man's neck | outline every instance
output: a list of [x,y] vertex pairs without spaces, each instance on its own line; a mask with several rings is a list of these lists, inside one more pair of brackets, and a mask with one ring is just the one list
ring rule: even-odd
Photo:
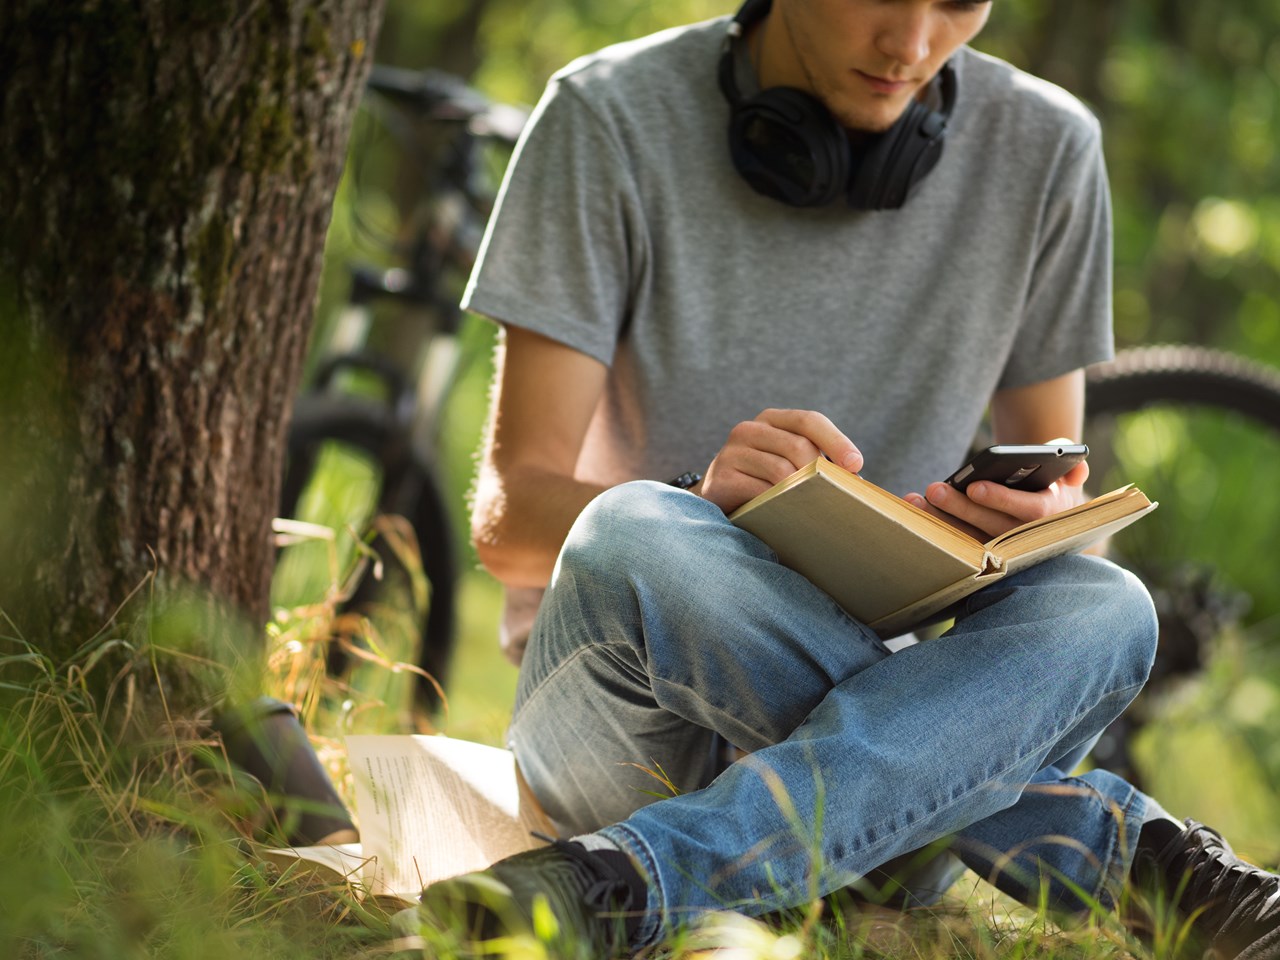
[[752,27],[746,39],[752,65],[756,73],[761,89],[780,86],[792,87],[811,93],[815,93],[795,51],[794,44],[787,27],[780,16],[771,10],[763,19]]

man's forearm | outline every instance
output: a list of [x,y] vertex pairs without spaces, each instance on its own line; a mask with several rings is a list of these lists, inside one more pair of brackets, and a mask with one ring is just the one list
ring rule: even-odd
[[479,559],[486,569],[507,586],[545,587],[550,579],[556,558],[572,524],[584,507],[606,487],[584,483],[562,475],[531,469],[500,471],[485,467],[479,477],[472,517],[472,537]]

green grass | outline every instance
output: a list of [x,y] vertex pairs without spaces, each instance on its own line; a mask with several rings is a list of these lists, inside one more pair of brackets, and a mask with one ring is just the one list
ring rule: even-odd
[[383,939],[376,923],[354,923],[350,896],[287,882],[246,855],[244,841],[261,821],[257,799],[220,771],[218,752],[196,724],[167,717],[160,703],[128,700],[135,681],[148,682],[148,663],[163,663],[174,653],[161,642],[154,648],[138,647],[132,666],[116,675],[118,696],[110,709],[90,695],[86,678],[110,660],[94,661],[93,648],[70,664],[55,664],[16,640],[6,639],[0,717],[0,890],[0,956],[7,958],[114,958],[352,957]]
[[515,698],[517,670],[500,652],[497,640],[502,600],[501,587],[492,577],[480,571],[472,571],[463,577],[460,588],[460,633],[449,700],[449,717],[443,731],[453,736],[494,745],[504,745],[505,730]]
[[[224,770],[215,746],[195,724],[159,722],[123,736],[102,721],[108,709],[88,697],[78,671],[94,669],[94,650],[83,651],[78,665],[54,664],[17,640],[0,640],[0,680],[14,684],[0,692],[0,923],[0,958],[303,958],[387,957],[393,937],[386,916],[361,904],[350,890],[286,876],[254,859],[245,843],[265,826],[260,798]],[[409,705],[414,643],[394,608],[371,622],[333,616],[344,575],[360,554],[356,535],[367,488],[341,483],[320,502],[338,533],[313,539],[282,567],[275,598],[280,613],[267,631],[270,692],[301,705],[319,751],[341,788],[348,788],[341,737],[348,732],[403,732],[429,729],[501,745],[515,690],[516,671],[500,654],[496,638],[502,592],[490,576],[472,568],[461,578],[460,634],[446,711],[432,718],[414,717]],[[1119,960],[1153,955],[1131,949],[1114,915],[1103,912],[1065,929],[967,874],[936,910],[837,912],[828,904],[767,922],[718,913],[645,955],[664,960],[789,960],[803,957],[824,960]],[[1138,745],[1170,809],[1222,826],[1244,851],[1270,863],[1280,849],[1273,813],[1272,760],[1253,770],[1270,749],[1278,705],[1273,666],[1229,638],[1206,674],[1162,711],[1164,722]],[[336,631],[369,653],[341,680],[325,676],[324,646]],[[158,635],[155,648],[137,650],[135,670],[171,655]],[[547,947],[535,940],[511,945],[510,957],[544,958]],[[437,940],[408,955],[450,957]]]
[[[263,827],[260,798],[222,770],[215,744],[195,724],[155,722],[162,712],[148,713],[147,736],[111,734],[104,706],[89,698],[76,670],[49,663],[35,651],[12,642],[6,678],[22,677],[5,701],[0,737],[0,863],[0,956],[7,958],[273,958],[369,958],[387,955],[392,936],[385,915],[363,906],[350,890],[286,876],[254,859],[245,842]],[[932,960],[1046,958],[1050,960],[1115,960],[1129,956],[1114,917],[1102,915],[1073,930],[1060,929],[1039,912],[1012,903],[970,874],[937,909],[907,913],[835,911],[827,904],[767,922],[718,913],[647,954],[659,958],[778,960],[797,958]],[[303,705],[318,747],[339,782],[346,782],[340,734],[401,729],[404,707],[324,677],[322,639],[330,626],[323,599],[280,616],[270,631],[270,689]],[[495,641],[498,590],[490,578],[475,572],[464,579],[463,632],[448,723],[450,734],[499,743],[513,696],[515,670],[500,658]],[[537,958],[549,955],[537,940],[518,943],[504,956]],[[136,670],[170,654],[161,635],[154,649],[137,651]],[[448,958],[433,940],[419,956]],[[393,675],[393,665],[369,667]]]

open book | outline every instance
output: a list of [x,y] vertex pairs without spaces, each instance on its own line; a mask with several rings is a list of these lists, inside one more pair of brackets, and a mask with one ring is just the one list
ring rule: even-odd
[[263,856],[281,866],[315,870],[336,879],[346,878],[370,895],[406,903],[416,901],[424,885],[485,867],[500,859],[540,844],[531,831],[554,835],[554,830],[519,777],[510,751],[441,736],[395,735],[348,736],[347,741],[361,843],[262,850]]
[[949,605],[997,579],[1059,555],[1082,550],[1121,529],[1157,507],[1137,487],[1126,486],[1054,516],[1025,524],[984,544],[861,477],[819,458],[733,512],[729,520],[768,543],[785,565],[797,571],[833,597],[851,615],[887,638],[903,633]]

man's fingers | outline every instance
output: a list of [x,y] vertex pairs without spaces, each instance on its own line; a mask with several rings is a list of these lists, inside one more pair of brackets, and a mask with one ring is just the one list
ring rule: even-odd
[[993,512],[1011,516],[1020,522],[1028,522],[1048,516],[1074,505],[1074,494],[1069,493],[1059,482],[1044,491],[1021,491],[992,481],[981,481],[970,485],[962,496],[974,503]]
[[1005,494],[1021,494],[1026,497],[1025,492],[1012,491],[997,484],[983,484],[989,488],[1000,486],[1000,493],[994,495],[992,502],[978,502],[978,484],[971,485],[968,492],[960,492],[948,484],[939,482],[931,484],[926,488],[926,497],[930,504],[964,524],[983,532],[979,539],[985,540],[1011,529],[1032,517],[1023,517],[1004,506],[1020,507],[1025,512],[1026,504],[1011,504]]
[[767,487],[779,482],[792,474],[797,469],[796,458],[803,465],[813,460],[817,455],[816,449],[805,453],[790,455],[756,447],[744,447],[736,450],[731,465],[739,473],[762,482]]
[[759,473],[748,471],[763,478],[781,479],[820,455],[820,449],[804,436],[778,427],[760,419],[739,423],[731,431],[724,451],[732,453],[735,464],[741,462],[770,463],[772,468]]
[[902,498],[909,503],[952,526],[981,543],[986,541],[989,537],[986,533],[971,525],[960,520],[953,515],[937,508],[924,497],[917,493],[911,493]]
[[814,411],[767,409],[752,420],[739,423],[731,430],[726,443],[709,466],[699,493],[729,514],[740,505],[824,454],[835,463],[853,472],[861,471],[863,460],[855,445],[824,416]]
[[1059,482],[1071,487],[1082,487],[1086,482],[1090,473],[1087,461],[1081,461],[1063,476]]
[[805,438],[820,452],[824,454],[833,462],[853,472],[861,471],[863,464],[863,457],[855,444],[824,415],[816,411],[788,409],[766,409],[756,418],[758,422],[764,422],[785,432]]
[[963,503],[973,504],[990,512],[1032,519],[1027,510],[1038,507],[1038,498],[1023,491],[1018,491],[996,482],[979,481],[971,484],[966,491],[960,492],[946,484],[935,485],[946,488],[936,492],[929,490],[930,500],[946,509],[950,508],[963,509]]

